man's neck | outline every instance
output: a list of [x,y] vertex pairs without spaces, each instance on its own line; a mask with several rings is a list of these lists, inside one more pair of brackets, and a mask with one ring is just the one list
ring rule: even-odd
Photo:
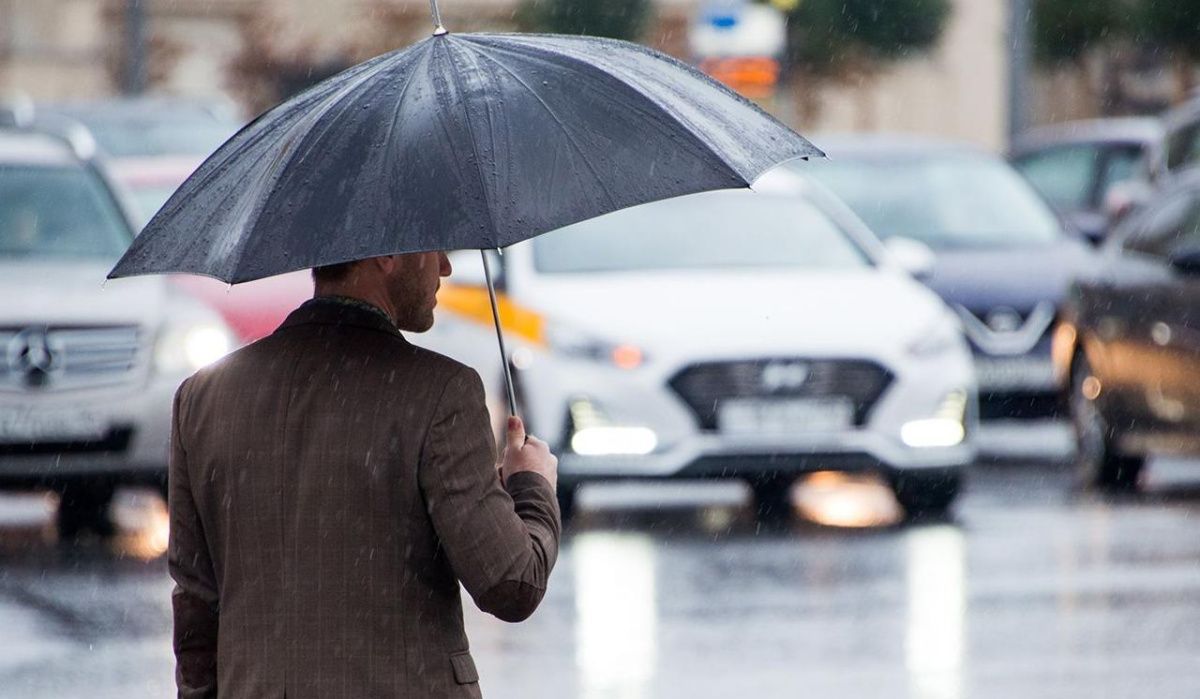
[[314,295],[314,300],[321,300],[358,308],[367,311],[375,313],[387,320],[390,325],[395,326],[395,319],[386,310],[376,303],[371,300],[358,296],[344,293],[332,292],[323,293],[319,292]]

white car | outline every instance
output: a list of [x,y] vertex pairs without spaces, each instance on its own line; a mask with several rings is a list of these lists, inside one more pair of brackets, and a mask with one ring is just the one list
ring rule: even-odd
[[57,135],[24,125],[0,127],[0,316],[0,487],[51,487],[62,494],[58,517],[59,533],[66,538],[90,528],[103,535],[113,532],[107,509],[115,486],[129,484],[165,485],[171,405],[176,388],[186,376],[232,349],[238,340],[219,314],[168,278],[142,277],[104,283],[105,275],[133,239],[134,230],[127,207],[91,154],[83,134]]
[[[783,512],[788,487],[797,475],[818,470],[877,472],[886,478],[908,511],[945,511],[957,494],[962,468],[972,460],[977,394],[971,357],[957,318],[938,297],[915,280],[844,205],[817,185],[778,170],[760,180],[753,191],[708,192],[635,207],[555,231],[507,249],[502,258],[503,309],[519,406],[530,431],[548,440],[559,458],[560,500],[569,514],[577,486],[595,480],[647,478],[740,478],[752,484],[763,515]],[[479,253],[456,253],[453,285],[482,285]],[[490,323],[481,289],[468,301],[445,294],[442,312],[460,310]],[[471,351],[495,353],[478,334]],[[432,346],[457,354],[434,336]],[[488,383],[499,381],[498,372],[483,372]]]

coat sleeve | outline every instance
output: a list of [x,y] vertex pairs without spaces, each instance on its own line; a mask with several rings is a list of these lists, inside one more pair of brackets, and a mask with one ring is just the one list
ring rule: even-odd
[[180,430],[182,398],[187,387],[186,381],[176,394],[173,412],[168,480],[168,501],[170,528],[168,551],[168,569],[175,583],[172,595],[177,688],[180,699],[217,697],[217,673],[218,595],[213,565],[189,482],[185,448]]
[[533,613],[545,593],[548,577],[556,560],[561,530],[560,514],[554,490],[544,477],[531,473],[512,474],[506,491],[496,470],[496,452],[481,381],[475,371],[462,367],[448,382],[436,408],[423,450],[418,475],[428,511],[442,548],[454,572],[480,609],[510,623],[523,620]]

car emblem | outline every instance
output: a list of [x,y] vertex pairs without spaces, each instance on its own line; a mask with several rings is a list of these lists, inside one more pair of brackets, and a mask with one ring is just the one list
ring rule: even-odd
[[772,362],[764,366],[761,375],[762,387],[769,392],[799,389],[807,380],[810,373],[809,365],[805,363],[791,362]]
[[62,368],[62,348],[49,337],[44,329],[30,328],[19,333],[9,342],[6,353],[9,370],[22,377],[28,386],[41,386],[46,384],[50,377]]
[[1005,307],[1001,307],[992,310],[986,317],[986,323],[989,329],[997,333],[1010,333],[1015,332],[1022,327],[1023,321],[1019,313],[1013,309]]

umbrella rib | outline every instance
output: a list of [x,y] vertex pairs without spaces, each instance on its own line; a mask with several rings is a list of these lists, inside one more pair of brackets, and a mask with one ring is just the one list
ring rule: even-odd
[[[487,187],[487,182],[483,169],[483,164],[478,151],[475,132],[472,122],[469,105],[462,87],[459,73],[456,69],[450,71],[456,90],[465,97],[462,101],[465,122],[472,150],[475,156],[475,167],[481,189],[481,194],[484,198],[491,227],[493,247],[499,248],[500,232],[497,227],[495,211],[493,210],[490,193]],[[449,49],[447,53],[452,53]]]
[[610,206],[619,206],[618,202],[616,201],[606,183],[588,157],[585,152],[565,126],[563,122],[541,96],[524,80],[514,71],[498,59],[472,47],[475,52],[486,60],[498,66],[524,87],[538,102],[546,113],[551,117],[558,128],[581,158],[608,199]]
[[[350,84],[340,88],[333,94],[322,100],[321,106],[300,120],[280,136],[280,141],[285,136],[294,133],[303,125],[307,126],[317,124],[320,118],[340,105],[341,101],[347,97],[356,93],[357,88],[391,65],[389,60],[381,60],[379,64],[365,71]],[[296,135],[297,143],[290,152],[282,153],[268,166],[271,173],[271,187],[266,196],[261,199],[256,208],[260,213],[277,194],[279,182],[284,172],[303,147],[304,143],[313,131],[304,131]],[[235,257],[230,277],[237,280],[242,258],[240,251]],[[237,245],[243,252],[251,236],[247,235],[246,240]],[[253,216],[257,220],[257,213]]]
[[[276,132],[271,129],[267,118],[276,111],[272,109],[260,115],[241,129],[203,163],[181,189],[190,185],[189,192],[206,188],[219,177],[230,161],[242,156],[248,150],[264,149],[272,151],[281,138],[280,133],[291,133],[291,128]],[[240,252],[250,241],[240,239],[232,241],[217,265],[223,272],[211,267],[207,273],[191,267],[187,271],[231,283],[243,281],[238,275],[241,265]],[[243,218],[248,220],[255,218],[260,207],[258,203],[250,202],[243,205],[244,188],[223,198],[224,209],[234,208],[245,211]],[[387,63],[389,55],[385,54],[347,70],[345,74],[356,70],[355,79],[364,74],[373,74],[380,64]],[[327,96],[312,97],[321,93],[324,84],[317,84],[288,101],[288,105],[308,101],[320,104]],[[276,162],[280,158],[274,158],[272,162],[266,164],[261,173],[275,181],[278,177]],[[186,249],[191,250],[198,246],[207,247],[203,236],[187,237]],[[223,216],[224,211],[208,211],[203,227],[211,227],[212,221]],[[179,255],[181,260],[186,260],[190,253],[184,252]],[[180,268],[170,271],[185,271]]]
[[[390,145],[392,142],[392,136],[404,105],[404,101],[415,74],[428,64],[430,52],[426,52],[423,56],[419,64],[413,66],[407,76],[404,84],[396,100],[395,106],[386,136],[386,143]],[[394,150],[390,146],[387,150],[387,156],[389,164],[394,154]]]
[[[548,44],[538,44],[532,47],[523,41],[528,36],[499,34],[494,36],[508,40],[508,44],[486,44],[489,48],[525,56],[521,52],[513,50],[519,45],[552,54],[582,67],[593,69],[624,86],[660,110],[670,115],[673,121],[681,126],[694,144],[719,162],[747,185],[763,172],[752,173],[756,177],[748,177],[733,167],[724,156],[716,151],[690,121],[682,118],[638,85],[625,79],[622,74],[612,72],[599,62],[592,62],[581,59],[565,47]],[[779,121],[742,96],[701,73],[693,67],[668,56],[669,65],[676,65],[706,81],[715,83],[715,87],[736,100],[750,106],[774,121]],[[557,39],[565,39],[565,43],[579,42],[587,44],[596,41],[594,37],[585,37],[550,35]],[[607,40],[630,45],[643,53],[647,52],[645,47],[625,41]],[[662,61],[660,56],[648,54]],[[815,154],[820,152],[814,147]]]

